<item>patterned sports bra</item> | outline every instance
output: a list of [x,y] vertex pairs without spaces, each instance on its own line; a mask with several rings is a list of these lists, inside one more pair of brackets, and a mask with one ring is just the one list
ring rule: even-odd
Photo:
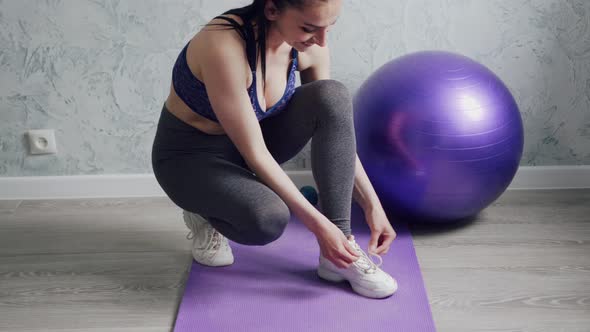
[[[275,115],[284,110],[295,91],[297,62],[298,52],[293,48],[291,51],[291,64],[289,69],[287,82],[285,90],[279,101],[269,109],[263,111],[259,103],[257,96],[256,71],[256,58],[257,52],[254,34],[254,30],[251,24],[240,25],[230,17],[219,16],[215,18],[223,19],[231,23],[246,42],[246,52],[253,79],[251,85],[247,89],[252,106],[259,122],[265,118]],[[180,53],[173,68],[172,77],[172,82],[177,95],[192,110],[196,113],[216,122],[219,122],[213,110],[207,94],[205,84],[193,75],[188,65],[186,58],[187,49],[189,44],[187,43]]]

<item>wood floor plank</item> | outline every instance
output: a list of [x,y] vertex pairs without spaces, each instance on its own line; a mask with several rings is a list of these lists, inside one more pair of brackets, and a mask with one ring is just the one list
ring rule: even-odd
[[84,215],[90,213],[134,214],[133,213],[145,214],[146,210],[150,213],[168,213],[171,211],[177,211],[178,209],[168,198],[162,197],[145,197],[140,198],[107,198],[85,199],[70,199],[48,200],[27,200],[22,202],[17,211],[19,215],[31,215],[29,216],[54,214],[55,215]]
[[0,258],[0,311],[5,319],[0,320],[0,330],[4,331],[39,330],[52,329],[56,330],[77,329],[119,329],[160,326],[160,331],[169,329],[172,325],[188,274],[187,268],[192,259],[189,251],[178,252],[114,253],[46,255],[27,255]]
[[0,200],[0,219],[3,216],[14,214],[16,210],[18,207],[22,202],[21,200]]
[[190,243],[185,239],[188,232],[182,219],[181,210],[164,199],[129,199],[89,201],[80,200],[24,201],[12,215],[3,215],[0,224],[0,256],[39,254],[87,253],[99,252],[160,251],[190,250]]

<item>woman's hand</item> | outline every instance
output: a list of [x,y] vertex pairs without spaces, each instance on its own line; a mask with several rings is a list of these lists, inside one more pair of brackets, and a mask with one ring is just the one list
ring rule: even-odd
[[368,250],[372,253],[380,255],[386,254],[388,252],[390,245],[397,235],[387,217],[383,209],[379,204],[377,206],[365,211],[365,219],[371,231],[371,237]]
[[348,241],[340,229],[330,221],[326,219],[328,221],[323,223],[319,230],[315,234],[320,248],[321,254],[339,268],[347,268],[360,257],[358,254]]

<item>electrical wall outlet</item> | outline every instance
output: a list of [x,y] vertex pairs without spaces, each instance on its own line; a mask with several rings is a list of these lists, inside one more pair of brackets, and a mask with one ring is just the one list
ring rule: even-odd
[[29,144],[30,154],[57,154],[57,149],[54,131],[53,129],[44,129],[42,130],[29,130],[27,133]]

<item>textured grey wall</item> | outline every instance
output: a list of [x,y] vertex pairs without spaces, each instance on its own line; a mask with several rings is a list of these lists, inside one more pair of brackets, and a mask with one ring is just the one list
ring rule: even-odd
[[[160,108],[169,88],[172,66],[179,51],[203,23],[224,10],[250,1],[178,0],[0,0],[0,176],[149,173],[151,145]],[[522,165],[567,165],[590,164],[590,0],[397,0],[345,1],[342,15],[329,37],[333,52],[333,77],[342,81],[354,92],[371,72],[389,60],[407,53],[427,49],[441,49],[464,54],[488,66],[508,85],[520,106],[525,125],[525,152]],[[27,129],[55,128],[59,154],[29,157],[24,133]],[[297,158],[286,165],[287,169],[302,168],[309,151],[309,145]]]

